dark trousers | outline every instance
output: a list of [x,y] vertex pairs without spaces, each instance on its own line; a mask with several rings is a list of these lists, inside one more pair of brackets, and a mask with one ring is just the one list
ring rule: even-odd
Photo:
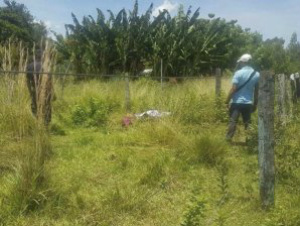
[[227,133],[226,138],[226,139],[230,139],[234,136],[236,129],[237,123],[240,115],[241,113],[242,117],[244,124],[246,130],[251,122],[251,114],[253,110],[253,108],[252,104],[238,104],[234,103],[230,105],[229,113],[230,119]]

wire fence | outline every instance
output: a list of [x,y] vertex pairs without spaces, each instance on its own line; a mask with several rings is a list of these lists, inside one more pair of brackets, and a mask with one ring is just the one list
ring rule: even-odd
[[133,78],[145,78],[157,79],[157,80],[162,78],[165,79],[206,79],[211,78],[211,79],[215,78],[213,76],[215,75],[209,75],[205,76],[201,75],[195,76],[152,76],[151,73],[142,74],[136,75],[130,75],[127,73],[113,74],[109,74],[89,73],[76,73],[56,72],[47,72],[39,71],[41,72],[31,71],[10,71],[0,70],[0,75],[6,75],[4,74],[14,75],[35,74],[44,75],[61,76],[65,76],[77,78],[126,78],[124,77]]
[[[68,87],[75,82],[99,80],[102,80],[106,82],[120,82],[117,86],[119,87],[120,95],[123,95],[124,105],[128,114],[131,110],[131,104],[133,99],[135,98],[134,87],[135,82],[144,79],[154,80],[157,84],[157,91],[161,90],[160,95],[165,95],[162,93],[166,91],[174,84],[183,84],[189,80],[197,80],[199,85],[203,84],[203,89],[206,90],[200,93],[214,93],[214,89],[216,89],[216,95],[220,97],[222,88],[221,81],[224,80],[221,76],[221,70],[216,70],[216,74],[212,75],[202,76],[204,75],[194,76],[151,76],[151,74],[130,75],[127,73],[123,73],[112,75],[108,75],[93,73],[72,73],[53,71],[55,72],[47,72],[43,71],[39,72],[31,71],[21,71],[15,70],[16,71],[0,70],[0,78],[16,79],[20,76],[26,77],[27,82],[27,86],[31,84],[32,87],[28,87],[31,97],[40,91],[31,91],[34,89],[39,89],[39,82],[37,78],[41,79],[41,76],[51,77],[53,90],[58,98],[64,99],[67,93],[69,94]],[[202,81],[207,81],[207,83],[202,83]],[[36,98],[32,97],[30,98],[34,99]]]

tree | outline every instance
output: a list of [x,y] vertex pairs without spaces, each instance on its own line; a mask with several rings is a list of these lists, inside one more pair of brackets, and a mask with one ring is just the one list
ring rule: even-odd
[[287,52],[290,62],[290,69],[292,73],[294,73],[300,70],[300,44],[298,40],[297,39],[297,34],[295,33],[293,33],[291,37],[291,39],[289,44],[287,47]]
[[284,47],[284,40],[279,38],[272,38],[274,39],[269,39],[264,42],[263,43],[257,50],[254,55],[255,62],[257,69],[264,70],[272,70],[276,73],[287,73],[289,70],[289,60],[288,56]]
[[207,73],[216,67],[233,68],[239,55],[246,51],[251,53],[251,51],[256,49],[262,44],[262,36],[247,29],[245,30],[236,24],[237,21],[226,21],[225,19],[215,18],[215,14],[209,14],[209,19],[205,19],[199,18],[200,12],[199,8],[193,12],[190,6],[186,12],[181,5],[176,16],[172,17],[167,10],[163,10],[156,17],[152,17],[153,4],[151,4],[147,11],[143,14],[138,13],[139,8],[138,1],[136,0],[134,4],[133,10],[128,12],[124,9],[120,10],[118,14],[114,14],[109,10],[109,19],[105,18],[101,10],[97,9],[98,17],[94,18],[90,16],[85,16],[80,23],[75,14],[72,14],[73,24],[66,25],[67,31],[66,37],[58,36],[58,40],[57,45],[63,55],[69,59],[73,64],[74,70],[78,73],[88,72],[105,74],[108,73],[128,72],[134,75],[138,75],[141,70],[147,65],[153,68],[153,75],[159,76],[162,59],[164,76],[192,76]]
[[45,38],[47,34],[45,25],[41,23],[34,22],[34,19],[24,4],[20,4],[14,1],[8,0],[4,0],[4,6],[0,8],[0,28],[1,26],[0,35],[0,43],[6,42],[10,39],[15,39],[23,41],[27,43],[39,42],[43,37]]

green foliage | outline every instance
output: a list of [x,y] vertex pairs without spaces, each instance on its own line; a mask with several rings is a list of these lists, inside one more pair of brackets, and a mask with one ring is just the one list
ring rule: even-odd
[[198,226],[205,225],[203,221],[205,209],[205,201],[201,198],[194,196],[193,196],[189,205],[183,217],[182,223],[179,225],[184,226]]
[[152,3],[144,14],[139,14],[139,5],[137,0],[136,0],[132,11],[127,12],[123,9],[116,14],[116,15],[109,10],[110,17],[107,20],[101,10],[97,9],[97,18],[84,16],[81,23],[74,14],[72,14],[73,24],[66,25],[67,31],[66,39],[62,36],[57,36],[57,45],[63,59],[68,59],[72,62],[73,68],[77,73],[90,72],[106,74],[110,74],[118,72],[128,72],[137,76],[147,65],[153,68],[153,75],[159,76],[161,68],[161,59],[163,62],[163,74],[166,76],[181,76],[196,75],[210,72],[212,68],[217,66],[230,68],[234,67],[237,57],[247,50],[251,51],[257,48],[262,42],[262,38],[259,34],[244,30],[240,26],[236,25],[236,21],[227,21],[210,15],[208,19],[199,18],[200,12],[200,7],[193,12],[190,6],[186,12],[183,7],[180,7],[176,16],[172,17],[166,9],[158,14],[155,18],[151,18],[153,7]]
[[0,24],[1,28],[0,33],[0,43],[5,43],[10,39],[14,39],[23,41],[26,43],[31,44],[34,42],[40,42],[42,38],[46,38],[47,34],[46,26],[42,23],[34,22],[34,19],[24,4],[20,4],[15,1],[9,0],[4,0],[5,7],[0,7]]
[[[299,130],[295,124],[290,124],[285,128],[278,128],[276,132],[276,143],[277,147],[276,152],[276,173],[279,179],[287,180],[296,175],[298,171],[300,164],[300,144],[299,140],[295,137]],[[284,136],[289,133],[289,137],[288,139]]]
[[[40,210],[45,207],[50,193],[49,191],[47,173],[45,169],[45,165],[52,151],[48,134],[46,128],[33,117],[30,110],[29,98],[26,83],[25,76],[18,74],[13,76],[9,74],[2,74],[0,81],[0,131],[1,129],[0,150],[0,210],[1,208],[0,219],[2,214],[16,216],[29,213]],[[22,71],[26,65],[27,53],[22,44],[10,42],[8,47],[0,45],[0,54],[6,52],[6,57],[2,62],[1,67],[8,70],[14,69]]]
[[269,39],[263,42],[255,52],[254,50],[254,55],[255,67],[260,70],[272,70],[275,74],[284,73],[294,73],[300,70],[300,66],[299,62],[300,56],[300,44],[297,39],[297,34],[293,32],[290,42],[286,48],[284,45],[285,41],[281,38],[277,38]]
[[228,201],[230,197],[229,192],[228,174],[229,170],[228,163],[224,160],[216,167],[219,175],[219,180],[218,188],[219,186],[221,196],[218,202],[218,206],[220,206],[225,205]]
[[[227,144],[224,139],[227,123],[219,114],[213,92],[214,80],[201,80],[185,81],[177,85],[165,84],[162,91],[158,82],[145,79],[130,81],[134,113],[153,108],[172,113],[170,117],[152,120],[137,120],[127,128],[121,127],[121,120],[125,113],[124,106],[124,93],[120,91],[124,85],[124,81],[85,81],[73,83],[71,79],[66,81],[63,100],[59,94],[60,89],[56,89],[59,97],[54,103],[54,122],[50,128],[51,136],[44,130],[40,130],[31,114],[26,84],[23,80],[12,79],[8,80],[2,76],[0,80],[0,132],[0,225],[73,225],[77,226],[116,225],[246,225],[295,225],[299,224],[298,151],[299,120],[277,131],[276,139],[278,174],[280,180],[276,180],[276,208],[267,212],[260,210],[259,201],[257,159],[256,155],[248,155],[245,147]],[[201,191],[201,197],[195,194],[187,205],[189,194],[194,190]],[[92,127],[107,125],[104,131]],[[98,123],[98,114],[106,121]],[[73,118],[74,114],[79,124],[74,126]],[[244,134],[237,133],[237,138],[244,139]],[[224,79],[224,87],[231,83]],[[10,90],[19,86],[23,89]],[[257,137],[255,130],[252,136]],[[299,113],[295,112],[296,120]],[[68,132],[62,137],[63,131]]]
[[292,226],[299,225],[300,223],[300,215],[298,211],[289,211],[283,207],[281,206],[280,206],[272,213],[271,217],[266,219],[266,224],[263,225],[270,226]]
[[72,122],[76,125],[91,126],[101,126],[105,125],[108,119],[109,114],[115,110],[119,107],[117,103],[115,103],[112,101],[104,101],[104,100],[91,97],[86,103],[80,104],[75,105],[71,113]]
[[254,58],[256,62],[257,66],[260,70],[272,70],[276,73],[287,73],[288,71],[289,64],[289,60],[288,56],[284,47],[284,40],[282,39],[275,38],[270,40],[266,40],[260,48],[259,47],[255,53],[255,54]]
[[297,38],[297,34],[295,33],[293,33],[289,44],[287,48],[287,52],[289,59],[290,67],[289,69],[291,73],[294,73],[300,70],[300,66],[299,62],[300,56],[300,44]]
[[215,109],[215,119],[220,122],[225,123],[223,122],[228,122],[228,109],[227,109],[225,104],[224,103],[224,96],[223,93],[220,97],[216,97],[214,109]]

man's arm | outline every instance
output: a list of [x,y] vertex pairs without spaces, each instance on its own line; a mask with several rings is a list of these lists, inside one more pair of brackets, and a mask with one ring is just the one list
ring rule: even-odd
[[257,108],[258,100],[258,85],[255,86],[254,95],[253,108],[253,112],[255,112]]
[[233,95],[236,91],[237,89],[237,85],[235,84],[233,84],[232,87],[229,92],[225,103],[226,104],[228,105],[230,101],[231,100]]

